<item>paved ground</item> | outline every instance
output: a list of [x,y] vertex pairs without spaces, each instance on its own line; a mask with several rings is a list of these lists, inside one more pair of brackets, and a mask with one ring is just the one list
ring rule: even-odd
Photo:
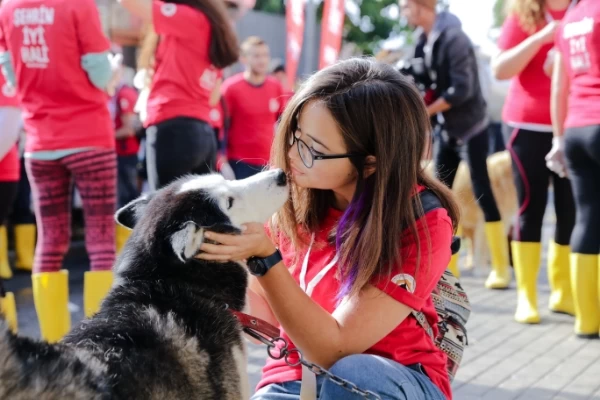
[[[462,278],[463,284],[469,294],[473,308],[472,316],[467,326],[469,345],[465,353],[464,360],[454,384],[455,399],[525,399],[529,400],[556,399],[582,400],[587,399],[600,399],[600,340],[590,341],[579,340],[572,335],[572,320],[569,316],[554,315],[546,311],[548,289],[545,268],[540,274],[540,296],[539,300],[543,321],[538,326],[526,326],[515,323],[512,318],[515,307],[516,296],[513,288],[506,291],[488,291],[482,287],[486,271],[478,271]],[[22,334],[35,337],[39,335],[31,294],[29,276],[19,275],[6,285],[17,293],[20,329]],[[77,249],[70,253],[67,264],[70,271],[71,285],[72,318],[74,322],[82,317],[81,307],[82,299],[82,276],[88,262],[83,251]],[[264,347],[250,345],[249,364],[248,369],[253,386],[258,380],[266,352]],[[545,231],[545,238],[552,230],[548,227]]]

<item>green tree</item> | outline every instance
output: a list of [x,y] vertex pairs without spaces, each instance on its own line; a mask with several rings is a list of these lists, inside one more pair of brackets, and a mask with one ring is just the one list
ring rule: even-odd
[[256,3],[254,9],[260,11],[277,14],[285,14],[285,8],[283,0],[256,0]]
[[502,26],[503,23],[506,16],[505,13],[506,0],[496,0],[493,11],[494,15],[494,27],[498,27]]
[[345,18],[345,40],[356,44],[358,49],[367,54],[371,54],[375,52],[381,41],[387,39],[394,33],[398,33],[404,29],[397,18],[391,19],[388,14],[389,7],[397,7],[398,0],[355,0],[360,12],[358,16],[354,18]]

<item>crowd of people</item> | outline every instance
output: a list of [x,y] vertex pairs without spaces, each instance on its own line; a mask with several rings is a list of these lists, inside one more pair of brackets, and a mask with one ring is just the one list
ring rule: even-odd
[[[414,52],[399,70],[374,60],[348,59],[313,75],[293,94],[283,66],[271,69],[269,46],[260,37],[249,37],[239,44],[225,1],[118,0],[149,27],[138,55],[137,71],[122,65],[122,58],[104,35],[94,0],[13,0],[0,5],[0,129],[0,280],[12,277],[7,255],[7,220],[15,228],[15,268],[32,272],[33,293],[42,339],[56,343],[70,330],[68,272],[62,265],[70,243],[73,187],[80,193],[85,221],[85,242],[91,265],[83,283],[85,316],[94,315],[113,282],[112,267],[130,232],[112,219],[115,212],[147,190],[158,190],[184,174],[220,172],[230,179],[244,179],[272,166],[282,168],[292,179],[292,196],[268,227],[248,226],[240,240],[212,233],[217,244],[206,244],[200,257],[214,260],[277,259],[267,274],[252,279],[251,288],[257,295],[251,309],[281,328],[282,336],[298,345],[307,357],[375,392],[394,398],[452,398],[444,355],[410,313],[421,310],[437,334],[437,315],[430,294],[446,269],[460,275],[458,255],[451,256],[452,235],[460,229],[459,208],[450,192],[460,161],[468,165],[476,198],[485,218],[485,233],[491,256],[491,272],[484,285],[490,289],[508,289],[512,279],[506,231],[492,190],[487,165],[490,125],[473,47],[454,14],[436,11],[436,0],[400,0],[400,7],[409,24],[420,29]],[[556,215],[556,231],[549,248],[548,269],[551,292],[549,309],[575,316],[575,333],[581,338],[597,338],[600,331],[600,121],[593,109],[600,103],[600,6],[596,0],[513,0],[502,29],[492,70],[498,79],[512,79],[503,114],[505,144],[510,153],[519,208],[510,245],[518,298],[515,321],[538,324],[537,283],[541,260],[541,231],[551,184]],[[271,400],[299,394],[302,369],[270,360],[254,398]],[[432,190],[444,206],[415,220],[413,194]],[[431,148],[438,180],[425,175],[420,163]],[[319,379],[320,398],[340,398],[339,389]],[[245,71],[228,77],[229,67],[240,60]],[[377,369],[376,378],[359,373],[363,367]]]

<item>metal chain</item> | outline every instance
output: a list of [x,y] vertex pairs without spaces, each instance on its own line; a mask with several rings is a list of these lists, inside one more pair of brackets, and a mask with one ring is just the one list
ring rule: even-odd
[[[310,369],[316,376],[325,375],[325,377],[337,385],[351,392],[359,395],[364,398],[381,400],[380,396],[372,391],[360,389],[353,383],[333,374],[326,369],[305,360],[300,350],[296,348],[289,349],[289,344],[283,337],[277,337],[273,339],[269,339],[249,328],[244,328],[244,332],[263,343],[267,346],[267,352],[270,358],[277,360],[283,359],[288,366],[295,367],[303,365]],[[294,362],[289,360],[292,355],[298,356],[298,361]],[[273,354],[272,349],[279,349],[279,354]],[[282,343],[282,347],[278,348],[276,343]]]

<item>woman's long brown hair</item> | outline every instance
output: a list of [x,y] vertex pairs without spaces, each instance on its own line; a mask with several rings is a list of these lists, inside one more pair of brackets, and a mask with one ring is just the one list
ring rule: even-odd
[[[201,12],[207,17],[210,22],[212,31],[209,53],[209,58],[214,66],[221,69],[233,64],[238,61],[239,55],[239,47],[237,37],[223,0],[164,0],[165,2],[186,5],[194,8]],[[151,26],[142,44],[138,63],[141,68],[149,66],[154,55],[158,41],[158,37]],[[182,27],[182,29],[189,29],[194,27]]]
[[[417,242],[417,249],[421,248],[417,231],[413,198],[417,184],[422,184],[438,195],[456,227],[459,216],[458,208],[449,189],[425,173],[420,163],[431,134],[431,127],[424,103],[418,91],[410,81],[390,66],[368,59],[358,58],[344,61],[318,72],[309,79],[291,100],[282,116],[272,150],[271,164],[290,172],[288,153],[290,149],[289,136],[296,130],[299,113],[308,102],[319,101],[326,105],[339,126],[349,153],[375,156],[375,172],[364,179],[365,156],[351,159],[358,175],[357,188],[354,197],[334,231],[337,250],[340,257],[340,272],[342,280],[342,295],[355,295],[376,277],[390,275],[392,267],[402,265],[400,246],[406,227]],[[329,190],[306,189],[293,185],[291,198],[271,222],[272,232],[288,237],[297,249],[307,246],[300,231],[316,232],[335,201],[333,195]],[[420,253],[417,258],[420,264]]]
[[543,24],[545,23],[545,0],[508,0],[507,7],[508,14],[515,14],[524,30],[532,34]]

